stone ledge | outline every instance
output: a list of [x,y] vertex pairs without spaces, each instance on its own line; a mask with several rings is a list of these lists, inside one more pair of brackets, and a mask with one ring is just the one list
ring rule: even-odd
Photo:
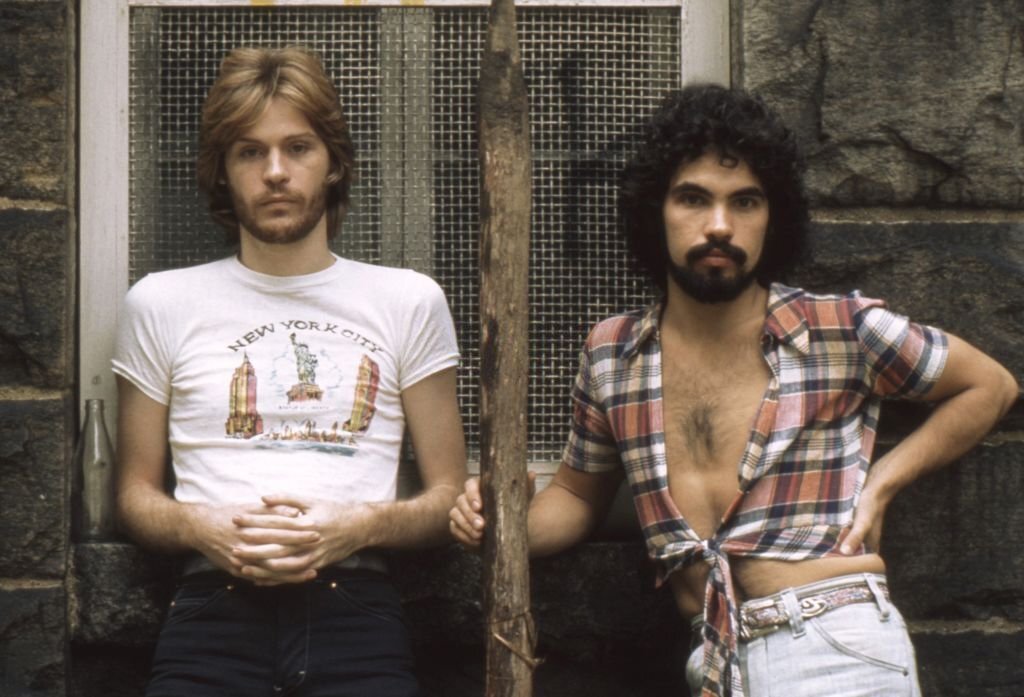
[[73,601],[70,616],[71,640],[77,643],[134,647],[155,643],[164,611],[170,599],[178,569],[174,559],[147,553],[133,545],[125,543],[88,543],[74,545],[71,588]]
[[[588,543],[557,557],[532,561],[532,588],[534,612],[543,628],[542,633],[558,643],[574,637],[596,636],[593,650],[574,647],[574,654],[600,653],[600,640],[658,643],[670,633],[658,625],[675,611],[668,593],[653,589],[653,578],[646,569],[643,545],[637,541]],[[72,638],[76,643],[136,646],[153,641],[180,564],[178,560],[148,553],[127,542],[77,544],[74,549],[75,611]],[[440,549],[391,554],[392,575],[401,593],[412,624],[421,626],[423,641],[445,640],[477,646],[482,636],[481,570],[479,557],[452,545]]]
[[[559,556],[532,561],[532,604],[539,637],[537,655],[545,660],[534,676],[537,693],[567,697],[639,697],[679,693],[682,678],[676,670],[684,664],[686,631],[666,590],[655,591],[640,541],[591,542]],[[75,551],[77,609],[73,637],[76,694],[115,697],[137,694],[146,674],[138,661],[146,660],[171,588],[175,562],[145,553],[126,543],[79,545]],[[416,647],[420,678],[427,696],[466,697],[480,694],[484,683],[483,628],[479,557],[454,546],[434,550],[393,555],[392,570],[406,607]],[[910,624],[927,697],[974,697],[979,694],[1007,697],[1024,694],[1018,659],[1024,652],[1024,629],[997,619],[988,621],[915,621]],[[116,690],[107,677],[123,661],[127,662]],[[980,679],[976,666],[985,667]]]
[[[646,567],[642,543],[635,541],[585,544],[565,554],[532,562],[532,603],[538,634],[537,655],[545,660],[536,673],[537,684],[549,694],[601,697],[673,693],[680,683],[673,671],[686,642],[671,599],[665,590],[656,591]],[[105,677],[122,656],[148,657],[168,601],[178,565],[176,561],[143,552],[130,543],[77,544],[74,553],[74,604],[72,634],[76,692],[82,695],[104,694],[108,697],[137,694],[146,677],[136,664],[131,667],[132,684],[122,682],[114,692]],[[403,598],[416,649],[419,677],[427,695],[463,696],[480,695],[484,682],[483,633],[480,558],[453,545],[440,549],[391,555],[392,574]]]

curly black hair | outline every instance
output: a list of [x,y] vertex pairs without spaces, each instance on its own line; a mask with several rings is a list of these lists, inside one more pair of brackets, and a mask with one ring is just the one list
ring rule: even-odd
[[745,91],[700,83],[669,93],[645,127],[642,143],[632,160],[625,166],[620,180],[619,207],[622,229],[635,262],[664,292],[667,282],[667,252],[663,214],[663,205],[671,179],[681,165],[697,159],[710,150],[745,162],[759,179],[769,203],[769,220],[762,255],[757,267],[756,280],[765,286],[783,277],[805,252],[809,214],[803,183],[804,162],[793,133],[759,96]]

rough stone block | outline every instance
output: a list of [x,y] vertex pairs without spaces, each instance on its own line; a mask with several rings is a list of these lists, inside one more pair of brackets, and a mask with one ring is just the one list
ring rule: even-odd
[[0,311],[0,385],[27,385],[58,389],[70,384],[72,374],[69,345],[69,315],[72,305],[69,301],[67,284],[68,262],[67,217],[66,212],[16,209],[0,210]]
[[65,697],[65,660],[65,592],[58,584],[20,583],[0,583],[0,694],[12,697]]
[[1024,490],[1024,442],[1011,442],[996,446],[980,446],[954,465],[920,479],[898,495],[887,514],[881,552],[888,562],[895,600],[909,620],[1002,620],[1024,623],[1024,555],[1024,509],[1020,505],[1020,491]]
[[748,0],[742,4],[740,61],[743,87],[760,92],[795,127],[809,157],[809,189],[818,205],[929,205],[1014,208],[1024,203],[1024,138],[1021,133],[1024,122],[1024,7],[1019,0],[933,2],[928,0],[881,3],[871,0]]
[[4,511],[0,523],[0,578],[61,578],[65,574],[67,550],[69,513],[66,475],[72,437],[66,430],[70,420],[68,403],[58,399],[49,400],[0,402],[0,493],[0,510]]
[[0,2],[0,120],[5,126],[0,132],[0,197],[43,200],[64,203],[67,195],[68,131],[69,112],[67,10],[67,2]]
[[963,628],[952,624],[928,623],[923,625],[911,625],[911,633],[919,664],[919,676],[925,697],[1019,697],[1024,694],[1024,671],[1021,667],[1021,658],[1024,654],[1024,626],[1003,626],[993,623],[987,628]]
[[946,223],[870,224],[815,224],[811,234],[810,259],[794,273],[795,284],[817,292],[846,292],[858,287],[865,295],[885,299],[891,308],[919,322],[931,324],[957,334],[1002,362],[1024,383],[1024,256],[1024,226],[1017,224],[958,224]]

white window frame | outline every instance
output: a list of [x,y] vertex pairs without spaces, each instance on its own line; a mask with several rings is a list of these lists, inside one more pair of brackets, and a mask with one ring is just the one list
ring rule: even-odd
[[[129,15],[132,7],[160,7],[345,6],[353,3],[341,0],[81,0],[80,118],[79,159],[80,173],[79,252],[79,410],[87,399],[105,399],[108,414],[116,413],[117,398],[115,381],[110,366],[119,309],[128,287],[129,205]],[[704,81],[730,84],[729,2],[721,0],[516,0],[516,6],[607,7],[678,7],[681,14],[681,83]],[[459,7],[490,6],[490,0],[360,0],[359,7]],[[108,427],[116,427],[112,417]]]

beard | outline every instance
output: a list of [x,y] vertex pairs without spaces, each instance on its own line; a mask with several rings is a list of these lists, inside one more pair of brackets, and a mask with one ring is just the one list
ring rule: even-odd
[[[708,304],[727,302],[737,299],[756,279],[758,268],[743,271],[747,256],[744,251],[725,242],[711,241],[693,248],[686,255],[685,264],[679,265],[668,255],[667,268],[671,281],[675,283],[680,290],[698,302]],[[718,251],[728,256],[734,263],[739,272],[734,276],[728,276],[723,273],[723,269],[715,267],[702,271],[696,269],[694,265],[713,251]]]
[[292,196],[292,204],[297,210],[295,214],[283,215],[268,215],[264,212],[262,222],[259,217],[263,199],[257,199],[253,205],[231,191],[231,196],[236,216],[240,225],[254,238],[266,244],[287,244],[299,241],[307,237],[314,229],[326,211],[326,199],[325,188],[321,187],[308,202],[298,194]]

